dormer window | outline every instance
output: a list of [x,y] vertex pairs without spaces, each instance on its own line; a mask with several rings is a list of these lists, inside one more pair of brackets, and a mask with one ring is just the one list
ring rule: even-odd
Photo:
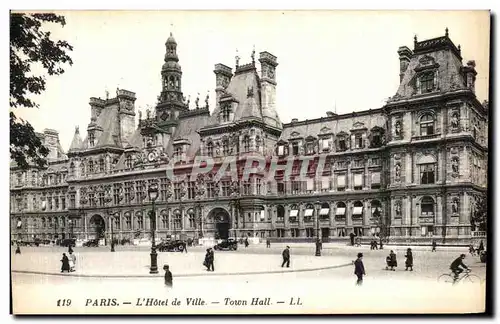
[[347,150],[346,141],[345,137],[339,137],[338,140],[338,148],[337,146],[338,151],[345,151]]
[[292,145],[292,154],[296,156],[297,155],[299,155],[299,146],[298,142],[293,142]]
[[325,151],[329,151],[330,149],[330,139],[328,138],[324,138],[320,140],[321,146],[321,150]]
[[313,155],[315,153],[314,150],[314,142],[309,141],[309,142],[306,143],[306,154],[309,155]]
[[174,156],[178,157],[182,156],[182,146],[178,146],[175,148],[174,155]]
[[420,93],[426,93],[431,92],[434,90],[435,86],[435,72],[425,72],[419,77],[420,89]]
[[279,145],[277,151],[277,155],[280,156],[284,156],[285,154],[285,149],[284,145]]
[[371,147],[380,147],[382,144],[381,134],[377,132],[374,132],[372,136],[371,145]]
[[358,150],[359,149],[363,148],[363,141],[362,134],[356,134],[355,137],[355,146]]
[[95,144],[95,136],[94,132],[90,132],[89,135],[89,144],[92,148]]
[[260,136],[256,136],[255,142],[256,144],[255,143],[256,147],[256,151],[259,152],[260,150],[261,145],[261,141]]
[[434,119],[432,115],[430,114],[424,114],[420,119],[420,135],[422,136],[433,135],[435,130],[434,129]]
[[226,139],[223,139],[223,155],[228,155],[229,153],[229,141],[226,137]]
[[224,104],[222,107],[222,121],[224,122],[228,122],[230,121],[231,109],[231,105],[229,104]]

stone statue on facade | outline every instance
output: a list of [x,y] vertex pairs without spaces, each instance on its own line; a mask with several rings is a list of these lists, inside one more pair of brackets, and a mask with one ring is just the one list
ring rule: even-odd
[[452,202],[452,212],[453,214],[457,214],[459,211],[459,203],[458,199],[454,199]]
[[402,208],[402,204],[400,200],[398,200],[397,202],[396,200],[395,207],[395,212],[397,217],[401,217]]
[[395,176],[396,180],[399,180],[401,176],[401,165],[398,161],[395,165]]
[[395,135],[399,137],[401,136],[402,123],[401,120],[397,120],[395,124]]
[[452,114],[451,121],[451,126],[454,128],[458,128],[459,124],[459,116],[457,112],[455,112]]

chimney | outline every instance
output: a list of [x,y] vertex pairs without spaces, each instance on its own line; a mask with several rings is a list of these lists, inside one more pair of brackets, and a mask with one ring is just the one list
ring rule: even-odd
[[333,117],[337,116],[337,114],[330,111],[327,111],[326,113],[327,117]]
[[299,121],[298,120],[297,118],[293,118],[291,121],[291,123],[295,123]]
[[232,72],[232,68],[229,67],[223,64],[219,63],[220,64],[215,64],[214,72],[216,76],[216,90],[215,88],[216,96],[216,107],[220,106],[219,105],[219,101],[221,96],[229,84],[230,81],[233,75]]
[[402,81],[405,73],[408,67],[410,60],[411,57],[413,53],[407,46],[403,46],[399,47],[398,52],[400,63],[400,84]]
[[463,67],[463,71],[464,77],[466,81],[466,85],[474,94],[475,92],[475,82],[477,73],[475,69],[476,64],[474,60],[471,60],[467,62],[467,66]]

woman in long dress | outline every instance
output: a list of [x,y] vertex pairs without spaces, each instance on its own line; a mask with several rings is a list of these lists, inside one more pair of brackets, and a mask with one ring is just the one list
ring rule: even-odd
[[61,268],[61,272],[67,271],[68,273],[70,270],[69,260],[65,253],[63,253],[63,256],[61,260],[62,264]]

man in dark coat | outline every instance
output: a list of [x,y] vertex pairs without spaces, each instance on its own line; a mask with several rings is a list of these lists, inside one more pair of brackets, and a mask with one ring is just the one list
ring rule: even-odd
[[362,285],[363,279],[363,275],[366,275],[364,267],[362,260],[363,255],[362,253],[358,253],[357,256],[357,258],[354,262],[355,270],[354,268],[354,273],[357,277],[357,280],[356,285]]
[[169,267],[168,265],[164,265],[163,269],[165,270],[164,281],[165,279],[165,286],[170,287],[174,286],[173,285],[173,279],[172,274],[169,269]]
[[245,242],[244,242],[246,249],[249,245],[249,243],[248,238],[245,238]]
[[461,273],[462,273],[464,269],[468,269],[468,268],[463,262],[463,261],[466,257],[466,255],[465,254],[461,254],[460,256],[451,263],[450,268],[454,274],[454,280],[457,280],[460,274]]
[[21,252],[19,244],[18,244],[15,251],[15,254],[21,254]]
[[209,249],[208,260],[208,271],[214,271],[214,252],[212,248]]
[[394,267],[397,267],[397,262],[396,255],[393,250],[391,250],[389,255],[386,259],[387,265],[386,269],[387,271],[389,266],[390,268],[390,270],[395,271]]
[[63,256],[61,260],[62,264],[61,269],[61,273],[65,271],[68,272],[70,272],[70,269],[69,260],[65,253],[63,253]]
[[407,271],[409,267],[411,272],[412,270],[413,272],[413,259],[412,252],[411,248],[408,248],[407,251],[406,256],[405,254],[406,259],[405,264],[406,268],[405,271]]
[[266,240],[266,248],[270,248],[271,246],[270,238],[268,237]]
[[354,239],[355,235],[354,233],[350,233],[349,236],[350,236],[350,240],[351,246],[354,246]]
[[483,242],[481,239],[479,246],[477,250],[479,255],[480,255],[483,250],[484,252],[484,247]]
[[290,247],[288,246],[286,246],[282,253],[283,261],[281,267],[284,267],[285,263],[287,267],[287,269],[290,265]]
[[435,240],[433,240],[432,243],[432,252],[436,252],[436,248],[437,244]]
[[207,271],[210,271],[209,263],[210,257],[210,248],[206,250],[206,253],[205,258],[203,264],[207,269]]

